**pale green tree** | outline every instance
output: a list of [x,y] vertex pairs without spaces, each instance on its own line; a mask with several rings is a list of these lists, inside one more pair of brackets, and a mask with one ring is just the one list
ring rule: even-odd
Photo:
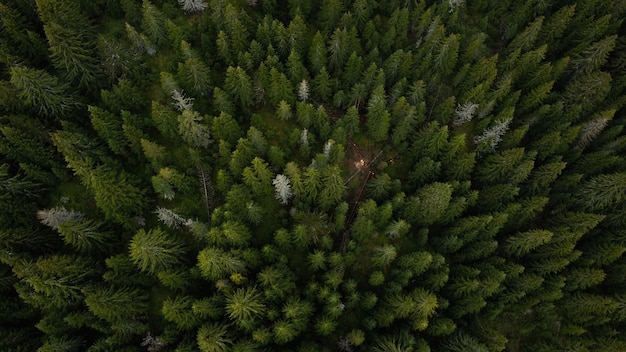
[[148,231],[141,229],[135,234],[130,242],[129,249],[130,256],[133,262],[142,271],[152,274],[169,269],[180,263],[185,253],[183,245],[178,241],[159,228],[155,228]]

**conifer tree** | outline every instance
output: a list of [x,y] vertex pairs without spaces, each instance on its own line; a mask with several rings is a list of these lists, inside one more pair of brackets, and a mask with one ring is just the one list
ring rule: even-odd
[[69,94],[69,88],[55,77],[44,71],[25,67],[14,66],[10,69],[11,83],[17,90],[20,97],[25,100],[26,104],[42,115],[47,116],[64,116],[79,106],[78,101],[73,95]]
[[273,68],[270,71],[270,82],[268,95],[269,101],[273,106],[277,106],[283,100],[292,105],[295,101],[295,98],[293,86],[289,80],[284,73],[280,73],[277,69]]
[[251,105],[252,101],[253,91],[250,77],[248,75],[241,67],[228,67],[224,85],[230,95],[244,107]]
[[245,271],[245,263],[234,255],[217,248],[206,248],[199,253],[198,258],[198,266],[200,269],[202,274],[211,280],[216,280],[235,273],[241,273]]
[[118,289],[111,288],[107,289],[95,287],[89,287],[85,289],[85,302],[92,313],[98,317],[112,323],[137,315],[144,314],[147,308],[147,296],[137,289],[122,288]]
[[225,308],[228,315],[237,324],[245,324],[249,321],[254,319],[262,314],[264,309],[264,305],[261,301],[261,295],[253,288],[248,288],[244,289],[238,289],[226,298],[226,306]]
[[178,118],[178,126],[179,132],[183,140],[188,143],[191,147],[198,148],[203,147],[207,147],[211,141],[208,127],[201,123],[202,119],[200,115],[196,111],[188,110],[183,110],[182,114]]
[[183,40],[179,45],[185,59],[184,63],[179,63],[178,68],[178,76],[182,84],[196,96],[200,96],[207,95],[209,91],[211,79],[210,74],[210,70],[202,60],[200,56],[196,51],[192,49],[190,44]]
[[121,223],[126,224],[130,223],[129,215],[139,213],[143,208],[141,199],[144,192],[129,182],[128,176],[125,172],[116,173],[112,170],[105,167],[101,167],[92,171],[89,175],[87,180],[89,188],[93,190],[95,203],[104,213],[107,218],[113,219]]
[[326,66],[327,58],[327,54],[326,45],[322,33],[318,31],[314,36],[312,40],[311,45],[309,49],[309,61],[312,66],[311,74],[316,75]]
[[204,1],[205,0],[178,0],[179,4],[182,6],[183,10],[189,13],[200,12],[206,9],[207,5]]
[[69,80],[79,84],[82,88],[93,89],[99,85],[100,68],[94,55],[95,51],[95,42],[93,38],[93,28],[87,17],[82,13],[78,3],[64,0],[46,1],[40,0],[36,2],[38,12],[44,25],[44,29],[51,54],[50,58],[56,68],[62,70]]
[[228,336],[226,326],[213,323],[209,324],[206,324],[199,328],[197,334],[197,342],[198,346],[202,352],[225,352],[229,350],[228,346],[232,345],[232,340]]
[[111,234],[105,230],[101,229],[101,225],[92,220],[80,219],[72,220],[64,221],[58,225],[58,231],[63,237],[64,241],[82,252],[88,253],[92,251],[103,250],[110,246]]
[[276,197],[282,204],[286,205],[290,199],[293,195],[291,188],[291,184],[289,178],[286,176],[278,173],[272,182],[275,188]]
[[383,86],[377,86],[373,92],[368,102],[367,125],[369,135],[376,141],[379,142],[387,139],[391,120],[391,117],[386,108],[386,98],[384,88]]
[[167,38],[167,32],[166,19],[162,12],[148,0],[144,0],[142,3],[142,28],[149,39],[158,45],[163,44]]
[[587,209],[594,210],[601,210],[622,203],[626,196],[626,174],[622,173],[616,173],[597,176],[584,183],[577,193],[580,204]]
[[172,238],[168,238],[167,233],[157,228],[146,231],[142,229],[136,233],[130,243],[129,250],[130,256],[133,262],[138,266],[141,271],[153,274],[170,268],[176,264],[182,259],[184,252],[182,245]]
[[0,43],[0,52],[2,52],[3,61],[8,65],[16,61],[25,61],[31,65],[42,61],[46,56],[46,48],[44,39],[37,34],[30,28],[30,24],[27,17],[17,9],[2,3],[0,6],[0,17],[2,17],[2,24],[0,30],[4,35]]

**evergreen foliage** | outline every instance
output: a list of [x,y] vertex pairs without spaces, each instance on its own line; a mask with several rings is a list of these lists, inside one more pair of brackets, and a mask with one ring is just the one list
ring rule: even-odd
[[626,10],[621,1],[516,2],[512,1],[230,0],[97,0],[0,0],[0,337],[1,351],[621,351],[625,350],[626,226],[626,56],[623,20]]

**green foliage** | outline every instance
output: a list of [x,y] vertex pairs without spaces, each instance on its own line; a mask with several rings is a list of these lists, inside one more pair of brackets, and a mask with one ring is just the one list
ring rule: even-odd
[[216,280],[230,275],[236,273],[241,273],[245,271],[245,262],[231,253],[229,253],[217,248],[206,248],[198,253],[198,266],[203,276],[204,276],[211,280]]
[[141,229],[135,234],[130,242],[129,249],[130,256],[132,260],[138,267],[142,271],[152,274],[169,269],[179,263],[183,256],[184,251],[182,245],[172,238],[168,238],[168,234],[158,228],[147,231]]
[[50,58],[56,68],[62,71],[69,81],[76,83],[83,88],[92,89],[100,85],[99,79],[100,69],[98,61],[95,56],[95,43],[93,35],[93,28],[87,16],[83,14],[78,4],[71,1],[58,0],[60,1],[36,1],[37,7],[48,43],[50,52]]
[[225,80],[224,86],[228,93],[232,96],[234,100],[239,102],[242,107],[247,107],[252,104],[253,91],[250,77],[248,75],[241,67],[228,67]]
[[245,289],[238,289],[226,298],[226,312],[230,318],[238,324],[244,324],[263,313],[264,304],[260,302],[261,296],[254,288],[249,288]]
[[224,352],[229,350],[228,346],[232,345],[232,340],[228,338],[226,326],[215,324],[210,324],[208,325],[204,325],[198,330],[197,337],[197,344],[201,351],[206,352]]
[[623,200],[626,195],[626,174],[622,173],[603,175],[595,177],[584,183],[577,193],[582,206],[590,210],[601,210],[618,204],[623,201]]
[[85,302],[92,313],[98,317],[110,322],[120,321],[136,315],[145,314],[147,309],[147,296],[137,289],[131,289],[125,288],[117,289],[87,288],[85,294]]
[[104,250],[110,246],[110,242],[112,238],[111,234],[105,230],[101,229],[101,225],[92,220],[80,219],[70,219],[59,224],[57,228],[58,232],[63,236],[64,241],[74,247],[78,250],[87,253],[91,251]]
[[102,167],[93,171],[89,176],[88,185],[93,191],[96,204],[104,213],[107,218],[113,219],[121,223],[130,223],[129,215],[138,213],[142,207],[141,199],[143,192],[128,181],[128,176],[124,173],[115,174],[115,172],[106,168]]
[[178,127],[180,135],[184,141],[194,148],[207,147],[211,141],[208,127],[202,123],[202,118],[199,113],[189,110],[184,110],[178,118]]
[[367,128],[372,140],[379,142],[387,139],[391,120],[391,117],[389,113],[386,109],[386,98],[383,86],[379,86],[374,89],[368,102]]
[[624,112],[626,79],[622,5],[591,0],[555,6],[546,2],[313,0],[227,0],[135,1],[5,0],[0,7],[0,168],[0,351],[161,351],[530,351],[625,351],[624,318],[626,174]]
[[527,254],[537,247],[546,243],[551,239],[553,235],[550,231],[542,230],[527,231],[529,232],[520,233],[508,238],[506,242],[505,249],[510,255],[521,256]]
[[165,21],[166,19],[162,12],[154,5],[147,0],[144,0],[142,4],[142,28],[150,40],[156,44],[160,44],[164,43],[167,37],[166,29],[167,30]]
[[428,225],[434,223],[443,215],[451,200],[452,192],[452,188],[449,184],[441,183],[433,183],[423,187],[417,191],[416,196],[411,197],[405,204],[404,215],[404,219],[410,219],[411,222],[419,225]]
[[15,66],[10,69],[11,84],[17,89],[20,98],[25,100],[26,103],[39,113],[46,116],[62,116],[67,114],[78,107],[78,100],[72,95],[68,95],[69,88],[66,84],[59,82],[58,78],[51,75],[44,71],[25,67]]
[[163,302],[163,307],[162,309],[164,318],[169,321],[174,322],[180,329],[189,330],[195,327],[199,324],[200,320],[199,316],[197,315],[191,310],[193,302],[191,297],[176,296],[173,300],[169,298]]

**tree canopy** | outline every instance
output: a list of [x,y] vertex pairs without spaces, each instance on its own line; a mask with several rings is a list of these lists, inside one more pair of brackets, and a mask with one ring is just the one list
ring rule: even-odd
[[490,351],[626,351],[626,213],[626,6],[619,0],[516,1],[228,0],[0,0],[0,314],[0,351]]

